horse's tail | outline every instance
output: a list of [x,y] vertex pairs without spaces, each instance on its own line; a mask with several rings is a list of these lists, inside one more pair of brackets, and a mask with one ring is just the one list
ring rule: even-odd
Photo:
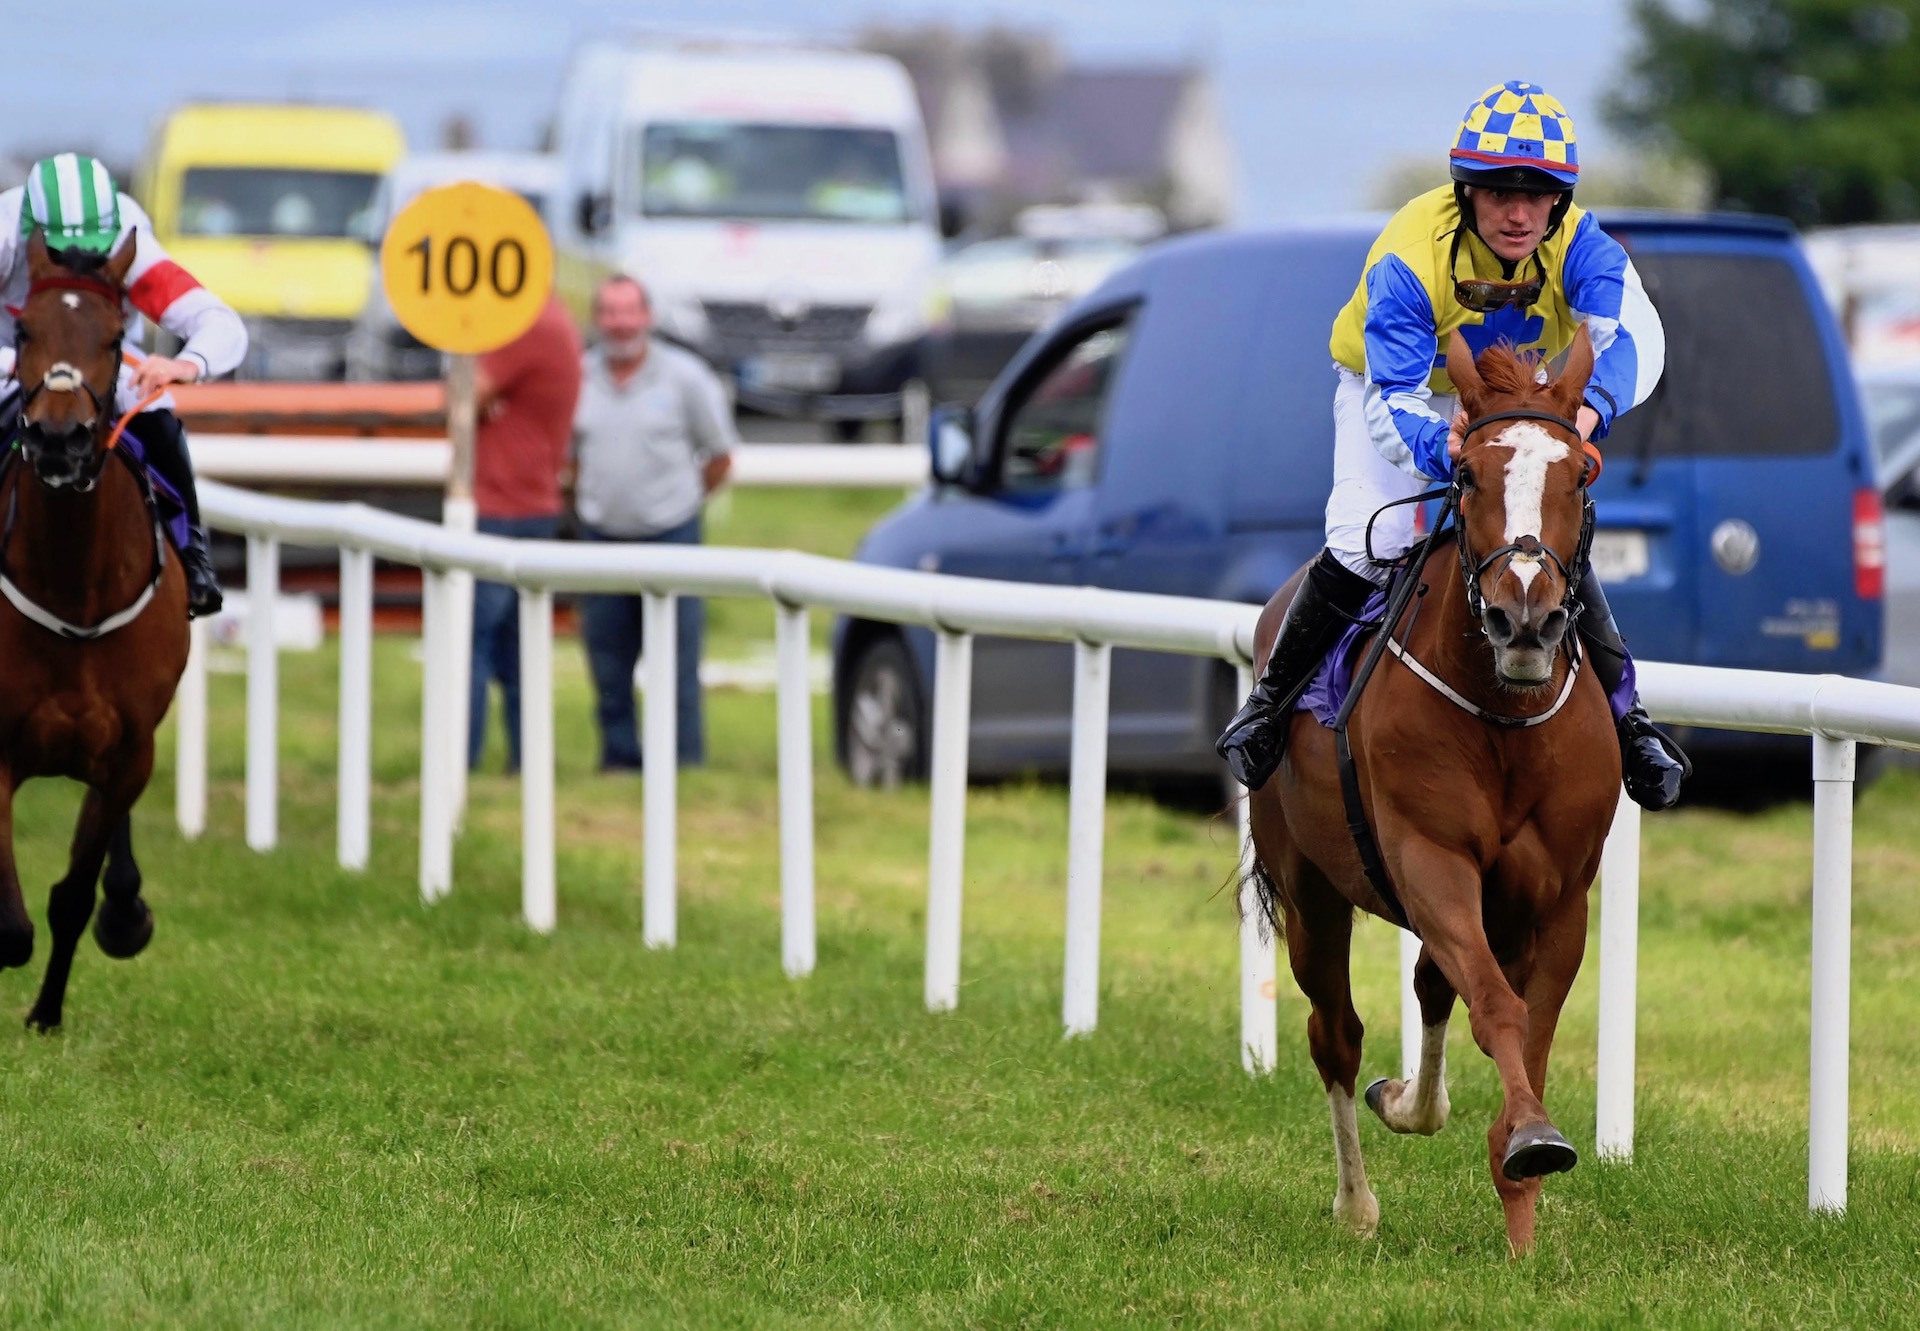
[[1276,940],[1284,939],[1283,918],[1278,886],[1255,852],[1250,852],[1240,880],[1243,887],[1250,885],[1253,889],[1251,903],[1244,891],[1240,894],[1242,918],[1251,906],[1259,911],[1263,930]]

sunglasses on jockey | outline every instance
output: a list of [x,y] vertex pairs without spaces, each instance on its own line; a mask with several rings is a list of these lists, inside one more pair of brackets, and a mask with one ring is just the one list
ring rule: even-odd
[[[1527,308],[1538,301],[1546,284],[1544,264],[1536,250],[1532,257],[1537,270],[1536,277],[1521,281],[1501,281],[1471,277],[1454,279],[1454,296],[1457,303],[1470,311],[1485,313],[1510,307]],[[1465,226],[1455,229],[1449,257],[1449,275],[1454,274]]]

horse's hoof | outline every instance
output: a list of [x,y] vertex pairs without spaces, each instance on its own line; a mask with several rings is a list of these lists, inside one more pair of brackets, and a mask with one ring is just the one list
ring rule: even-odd
[[151,910],[143,900],[136,899],[137,915],[132,909],[124,912],[104,906],[95,919],[93,931],[97,944],[107,956],[117,959],[129,959],[139,954],[150,942],[154,931],[154,919]]
[[44,1013],[37,1004],[28,1014],[25,1020],[26,1027],[30,1030],[43,1035],[57,1032],[61,1025],[61,1013]]
[[24,966],[30,959],[33,951],[34,933],[32,926],[28,925],[23,931],[0,933],[0,970]]
[[1510,1137],[1502,1163],[1502,1172],[1507,1179],[1517,1182],[1550,1174],[1572,1170],[1578,1161],[1577,1152],[1551,1123],[1541,1122],[1516,1129]]
[[1384,1118],[1383,1106],[1385,1093],[1390,1081],[1390,1078],[1383,1077],[1375,1080],[1366,1087],[1363,1093],[1364,1102],[1376,1116]]

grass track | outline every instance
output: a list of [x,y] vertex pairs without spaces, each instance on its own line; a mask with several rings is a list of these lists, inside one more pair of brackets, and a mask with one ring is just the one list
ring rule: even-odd
[[[1384,1215],[1378,1240],[1356,1244],[1329,1221],[1332,1165],[1323,1098],[1305,1052],[1302,1001],[1283,980],[1281,1069],[1255,1082],[1236,1068],[1236,944],[1223,880],[1233,856],[1227,827],[1125,796],[1111,803],[1100,1033],[1072,1044],[1058,1038],[1066,815],[1063,790],[1016,784],[971,792],[962,1006],[939,1019],[920,1011],[925,793],[887,796],[848,789],[819,749],[820,970],[798,985],[779,975],[771,697],[720,694],[711,708],[713,767],[682,778],[680,947],[651,954],[638,945],[639,784],[593,777],[583,666],[569,643],[558,666],[562,801],[560,930],[543,940],[518,927],[517,787],[496,776],[476,782],[451,900],[428,912],[413,897],[418,671],[401,640],[378,645],[375,865],[362,877],[332,868],[331,655],[284,660],[282,850],[257,858],[240,847],[240,680],[215,677],[214,824],[197,845],[174,837],[165,769],[138,820],[158,934],[147,956],[117,965],[84,944],[61,1036],[0,1033],[10,1079],[0,1123],[0,1324],[274,1326],[961,1325],[1906,1325],[1920,1299],[1920,898],[1920,779],[1896,773],[1858,807],[1853,1208],[1839,1220],[1804,1213],[1809,812],[1803,805],[1752,817],[1696,811],[1647,821],[1639,1159],[1629,1167],[1583,1166],[1548,1183],[1536,1255],[1508,1264],[1483,1150],[1496,1090],[1490,1067],[1455,1025],[1452,1126],[1434,1140],[1399,1140],[1368,1119],[1361,1132]],[[1548,1103],[1577,1145],[1592,1143],[1592,968],[1565,1019]],[[25,879],[42,886],[58,874],[76,793],[46,782],[24,791],[18,814]],[[1360,930],[1359,1007],[1375,1026],[1366,1068],[1383,1070],[1397,1047],[1391,931]],[[5,978],[7,1001],[24,1014],[45,941],[30,975]]]

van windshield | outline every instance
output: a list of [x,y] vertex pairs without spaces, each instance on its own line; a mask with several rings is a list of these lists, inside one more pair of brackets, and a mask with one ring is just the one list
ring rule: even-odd
[[178,235],[202,237],[272,237],[339,238],[366,234],[372,198],[381,177],[369,172],[244,167],[188,169],[183,176]]
[[640,143],[640,211],[648,216],[805,220],[881,223],[898,223],[910,218],[896,134],[885,129],[710,121],[652,123],[645,128]]
[[1667,340],[1666,368],[1661,382],[1643,406],[1621,418],[1604,445],[1610,456],[1650,457],[1826,454],[1838,447],[1840,428],[1831,375],[1813,306],[1795,268],[1782,259],[1760,256],[1634,251],[1632,260],[1661,319]]

